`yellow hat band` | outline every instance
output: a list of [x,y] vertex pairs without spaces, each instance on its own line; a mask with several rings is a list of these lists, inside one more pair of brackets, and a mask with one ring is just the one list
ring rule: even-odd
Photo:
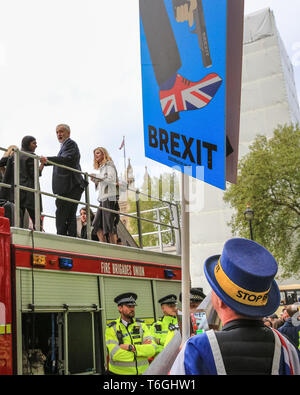
[[218,264],[216,266],[214,271],[215,277],[219,285],[226,294],[239,303],[251,306],[265,306],[268,301],[268,296],[270,289],[266,291],[262,292],[255,292],[243,289],[232,281],[225,273],[222,268],[221,263],[219,258]]

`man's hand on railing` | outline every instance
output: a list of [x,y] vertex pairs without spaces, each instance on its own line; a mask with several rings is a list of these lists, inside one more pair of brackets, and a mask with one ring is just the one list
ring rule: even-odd
[[44,165],[47,163],[48,159],[47,157],[41,156],[40,158],[40,162],[43,166]]

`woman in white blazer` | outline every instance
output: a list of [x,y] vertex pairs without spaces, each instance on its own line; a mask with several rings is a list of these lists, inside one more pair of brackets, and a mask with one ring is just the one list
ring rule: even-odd
[[117,243],[117,232],[116,227],[119,220],[119,215],[101,209],[104,208],[119,211],[118,198],[118,177],[115,165],[106,149],[102,147],[98,147],[94,149],[94,168],[98,171],[92,181],[95,182],[98,195],[99,206],[93,224],[94,230],[97,234],[98,237],[101,242],[109,242],[115,244]]

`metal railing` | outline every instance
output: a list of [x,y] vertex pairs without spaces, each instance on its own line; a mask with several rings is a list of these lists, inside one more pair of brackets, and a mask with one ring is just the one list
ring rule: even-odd
[[[163,252],[166,247],[176,247],[176,252],[178,253],[176,242],[177,237],[178,239],[178,233],[176,236],[176,230],[174,230],[174,225],[177,230],[179,225],[175,222],[173,227],[172,224],[176,218],[176,222],[178,217],[178,211],[174,214],[172,211],[172,207],[165,206],[163,207],[159,207],[151,209],[141,211],[140,214],[153,213],[155,214],[158,225],[157,223],[156,228],[158,229],[150,232],[142,232],[142,236],[156,236],[157,238],[159,251]],[[170,224],[171,228],[162,230],[165,225],[161,225],[161,211],[167,211],[168,209],[170,212]],[[163,238],[163,234],[170,234],[170,243],[164,245]],[[155,249],[158,247],[156,246],[149,246],[144,248],[151,249]],[[135,238],[140,237],[140,234],[133,234],[132,237]],[[136,215],[137,213],[135,212],[131,215]]]
[[[40,176],[39,166],[41,158],[37,155],[22,151],[18,149],[14,149],[14,186],[0,182],[0,187],[7,188],[14,188],[14,227],[20,227],[20,191],[22,190],[34,193],[35,213],[35,231],[41,231],[41,216],[55,218],[44,213],[41,214],[40,199],[42,195],[62,200],[80,205],[85,206],[87,217],[87,239],[91,240],[92,236],[91,215],[91,209],[93,208],[102,210],[137,220],[138,228],[138,234],[133,236],[139,238],[139,247],[143,249],[143,242],[142,221],[157,225],[159,229],[163,226],[169,228],[168,232],[175,235],[175,242],[177,255],[181,253],[181,247],[180,243],[181,239],[179,211],[177,203],[172,202],[161,199],[142,192],[138,189],[129,188],[126,182],[115,183],[105,180],[106,184],[118,185],[121,191],[131,191],[135,193],[136,201],[136,213],[132,214],[97,206],[91,203],[89,189],[89,179],[92,178],[102,182],[102,180],[94,175],[66,166],[49,161],[46,163],[83,175],[86,182],[85,193],[85,201],[76,200],[40,190],[39,180]],[[158,220],[147,219],[140,215],[144,212],[140,210],[140,196],[142,195],[168,205],[170,209],[170,218],[172,219],[169,224],[164,223],[160,221],[160,217],[158,214]],[[33,158],[34,162],[34,188],[27,187],[20,184],[20,154]],[[0,147],[0,151],[7,151],[7,149]],[[162,243],[160,245],[161,251],[163,251]],[[159,234],[163,233],[165,231],[160,231]]]

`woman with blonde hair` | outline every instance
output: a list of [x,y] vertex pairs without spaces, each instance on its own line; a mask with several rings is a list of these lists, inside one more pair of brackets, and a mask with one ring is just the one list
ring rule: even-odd
[[18,147],[14,145],[10,145],[6,151],[4,153],[0,161],[0,182],[3,180],[6,166],[7,164],[8,158],[12,156],[14,153],[14,149],[17,149]]
[[97,234],[98,238],[101,242],[109,242],[117,245],[117,234],[116,227],[119,220],[119,215],[108,211],[103,210],[100,208],[105,208],[117,211],[119,210],[117,186],[118,182],[118,177],[116,168],[107,150],[103,147],[98,147],[94,149],[94,168],[99,171],[95,175],[94,173],[95,179],[93,176],[92,181],[95,182],[98,195],[99,206],[93,224],[94,230]]

